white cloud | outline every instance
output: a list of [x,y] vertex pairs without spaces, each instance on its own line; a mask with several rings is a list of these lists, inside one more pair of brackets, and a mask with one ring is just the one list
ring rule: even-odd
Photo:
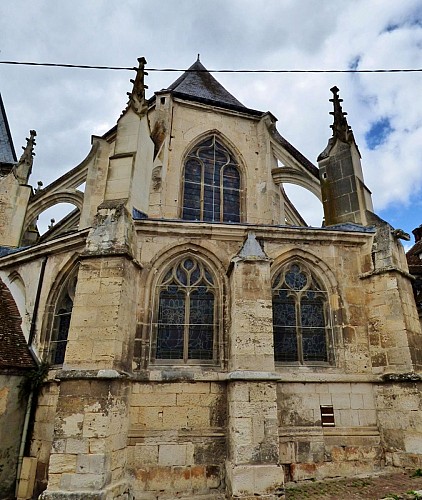
[[[204,64],[210,68],[316,68],[347,68],[356,60],[361,68],[422,68],[422,8],[419,0],[403,0],[396,2],[357,0],[293,0],[257,2],[252,0],[188,0],[155,2],[148,0],[75,0],[71,2],[14,0],[13,4],[0,6],[1,59],[127,66],[136,66],[136,57],[146,56],[150,67],[188,67],[200,52]],[[253,108],[272,111],[279,119],[279,131],[313,162],[325,146],[330,135],[330,87],[337,84],[363,158],[364,174],[378,210],[394,205],[396,214],[408,201],[422,198],[421,149],[422,105],[419,98],[422,73],[349,75],[341,74],[215,75],[244,104]],[[90,135],[103,133],[106,128],[113,126],[125,104],[132,74],[128,72],[1,66],[0,85],[18,154],[31,127],[38,131],[33,183],[40,178],[46,183],[81,161],[89,150]],[[371,151],[366,146],[364,137],[374,122],[387,116],[394,130],[382,145]],[[150,72],[148,83],[151,93],[169,85],[179,74]]]

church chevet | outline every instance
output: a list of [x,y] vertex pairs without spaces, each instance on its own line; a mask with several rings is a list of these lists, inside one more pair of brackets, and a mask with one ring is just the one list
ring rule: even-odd
[[[245,107],[209,73],[199,59],[167,88],[146,97],[146,59],[140,58],[129,99],[115,126],[102,136],[92,136],[91,149],[81,163],[47,186],[31,185],[31,171],[35,171],[36,131],[30,130],[20,159],[16,155],[3,102],[0,97],[0,396],[0,498],[59,500],[218,500],[285,499],[285,483],[377,473],[383,470],[422,469],[422,336],[421,332],[422,230],[418,228],[408,264],[402,244],[409,236],[374,214],[370,189],[365,185],[360,154],[337,87],[327,90],[327,109],[333,120],[315,166],[277,131],[275,115]],[[286,183],[301,186],[320,199],[325,214],[320,227],[309,227],[283,189]],[[75,209],[41,234],[37,217],[58,203],[71,203]]]

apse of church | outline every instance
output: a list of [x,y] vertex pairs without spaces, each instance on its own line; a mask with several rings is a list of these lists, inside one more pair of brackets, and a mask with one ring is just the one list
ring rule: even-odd
[[[385,466],[422,466],[422,424],[420,394],[421,332],[400,232],[374,214],[369,189],[365,186],[358,147],[343,111],[338,88],[332,88],[332,136],[314,166],[278,132],[274,115],[245,107],[208,72],[199,59],[170,86],[146,98],[145,59],[141,58],[128,103],[114,127],[101,137],[92,136],[92,149],[80,164],[47,187],[34,190],[29,184],[36,134],[31,132],[21,161],[9,153],[0,170],[0,204],[3,216],[0,228],[0,292],[9,294],[22,321],[13,329],[36,361],[50,364],[31,416],[32,425],[22,432],[25,453],[19,457],[20,498],[69,499],[282,499],[285,481],[353,475],[381,470]],[[284,192],[286,182],[302,186],[318,197],[324,206],[324,226],[309,228]],[[44,209],[63,200],[74,204],[75,210],[40,236],[36,219]],[[0,381],[7,386],[5,367],[0,363]],[[77,188],[85,181],[84,194]]]

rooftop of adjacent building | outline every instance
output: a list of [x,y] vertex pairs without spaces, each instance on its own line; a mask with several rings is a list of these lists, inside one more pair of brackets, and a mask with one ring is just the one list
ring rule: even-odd
[[17,161],[16,155],[12,138],[9,126],[5,109],[3,103],[2,98],[0,93],[0,175],[7,173],[11,170],[12,167]]
[[26,369],[35,367],[35,362],[30,352],[25,338],[22,332],[21,325],[21,318],[17,307],[12,295],[6,285],[0,279],[0,369]]
[[415,237],[415,243],[407,253],[406,255],[408,264],[409,265],[409,269],[412,274],[418,274],[422,275],[422,225],[419,226],[412,231]]

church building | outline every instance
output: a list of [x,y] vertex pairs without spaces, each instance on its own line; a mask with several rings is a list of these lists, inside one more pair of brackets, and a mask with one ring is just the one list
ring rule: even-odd
[[[408,236],[376,216],[362,172],[360,153],[342,107],[338,87],[331,88],[332,133],[315,166],[278,132],[274,115],[245,107],[206,70],[199,59],[169,87],[145,97],[145,60],[141,57],[127,105],[114,127],[102,136],[92,136],[92,147],[84,161],[48,186],[35,188],[30,184],[36,133],[31,131],[20,160],[16,158],[3,104],[0,123],[0,457],[8,456],[0,498],[34,498],[65,500],[283,499],[285,482],[371,474],[386,466],[422,468],[421,327],[401,238]],[[284,184],[297,184],[320,198],[324,211],[323,227],[309,227],[285,193]],[[41,236],[37,223],[39,214],[62,201],[76,208]],[[11,429],[9,439],[3,438],[4,429]]]

